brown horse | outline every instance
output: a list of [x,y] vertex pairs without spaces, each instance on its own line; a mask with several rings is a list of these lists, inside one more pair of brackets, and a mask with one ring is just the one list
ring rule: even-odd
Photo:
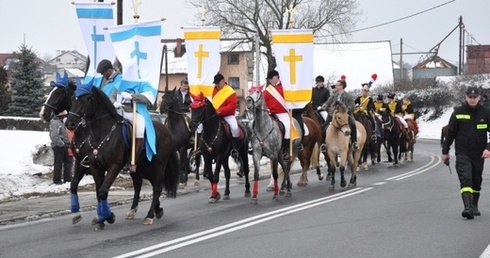
[[407,150],[405,153],[405,161],[409,160],[408,159],[408,154],[410,151],[410,161],[413,161],[413,158],[414,146],[416,142],[416,138],[419,131],[418,125],[415,120],[411,119],[406,119],[407,125],[408,123],[409,132],[407,136]]
[[[366,140],[366,131],[363,125],[356,121],[357,133],[357,141],[359,146],[359,150],[354,150],[351,145],[350,138],[351,131],[349,124],[349,116],[347,107],[342,102],[336,101],[332,107],[332,121],[326,132],[326,138],[325,142],[328,147],[328,155],[330,160],[334,161],[339,155],[341,160],[339,164],[339,167],[341,175],[341,180],[340,187],[346,187],[346,181],[344,175],[345,166],[349,165],[351,172],[351,177],[349,187],[355,187],[357,184],[357,168],[359,159]],[[333,161],[331,163],[328,170],[331,175],[331,182],[328,190],[335,190],[335,172],[336,168]]]

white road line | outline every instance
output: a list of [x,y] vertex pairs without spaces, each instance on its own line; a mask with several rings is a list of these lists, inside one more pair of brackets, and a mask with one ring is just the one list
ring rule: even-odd
[[[384,179],[388,181],[393,180],[401,180],[409,177],[415,175],[425,172],[441,163],[441,158],[439,157],[437,157],[437,161],[435,161],[435,156],[431,156],[431,161],[425,165],[421,167],[403,174],[392,177],[386,179]],[[437,162],[434,164],[432,163]]]
[[376,183],[372,184],[375,186],[387,184],[387,182],[378,182]]
[[360,187],[329,196],[306,202],[256,216],[224,225],[219,227],[194,234],[176,239],[138,250],[117,256],[115,258],[138,257],[150,257],[186,246],[212,238],[226,234],[259,224],[273,219],[295,213],[307,209],[338,200],[374,189],[373,187],[364,188]]

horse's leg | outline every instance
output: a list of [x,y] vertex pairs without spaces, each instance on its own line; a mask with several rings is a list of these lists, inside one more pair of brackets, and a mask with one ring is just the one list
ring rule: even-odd
[[[261,155],[261,151],[254,151],[253,154],[254,175],[253,195],[252,196],[251,203],[253,204],[257,204],[258,202],[258,191],[259,185],[258,187],[259,181],[260,163]],[[271,159],[271,163],[273,162]]]
[[[110,224],[115,223],[115,214],[111,211],[110,206],[108,200],[108,194],[110,187],[115,180],[119,172],[123,167],[115,165],[109,168],[101,186],[98,190],[98,196],[100,200],[99,205],[100,209],[98,213],[98,223],[96,226],[95,230],[103,230],[104,226],[100,227],[105,220]],[[104,173],[104,171],[99,171],[99,173]]]
[[393,164],[396,168],[397,167],[399,166],[399,162],[398,155],[399,145],[395,143],[392,145],[393,155],[394,157]]
[[152,166],[154,168],[149,171],[145,173],[151,173],[146,177],[152,185],[152,202],[149,210],[145,219],[143,223],[145,225],[152,225],[155,214],[158,220],[163,216],[163,208],[160,207],[160,203],[159,199],[162,192],[163,186],[163,181],[162,179],[165,172],[162,168],[166,167],[167,160],[161,164],[153,165],[157,167],[156,168]]
[[224,169],[225,179],[225,190],[223,198],[223,200],[230,200],[230,190],[229,188],[231,175],[229,166],[228,161],[228,157],[224,157],[223,159],[223,163],[222,165]]
[[248,143],[246,144],[242,144],[241,148],[240,149],[240,166],[244,173],[245,177],[245,190],[244,197],[248,198],[249,197],[251,196],[250,186],[251,188],[249,177],[249,172],[250,172],[248,160]]
[[72,222],[74,224],[76,224],[82,220],[82,216],[80,212],[79,211],[80,206],[79,205],[79,200],[77,192],[80,181],[81,181],[85,174],[86,168],[80,165],[78,161],[75,161],[74,174],[74,176],[72,181],[70,185],[70,191],[71,193],[70,198],[71,202]]
[[[291,193],[292,185],[290,178],[290,172],[291,166],[293,161],[289,161],[288,163],[287,161],[287,170],[284,171],[285,174],[284,177],[286,184],[286,197],[292,197],[292,191]],[[309,166],[306,167],[309,168]],[[309,161],[309,158],[308,159]]]
[[327,180],[329,180],[329,175],[330,177],[330,181],[329,190],[332,191],[335,189],[335,174],[336,168],[335,164],[334,159],[336,159],[336,154],[329,151],[328,150],[328,155],[330,162],[328,165],[328,171]]
[[357,169],[357,160],[359,160],[360,154],[359,150],[355,150],[352,154],[353,155],[348,155],[349,162],[351,170],[351,175],[350,182],[348,187],[351,188],[356,187],[357,183]]
[[310,151],[306,148],[301,152],[299,154],[299,158],[300,164],[302,168],[302,172],[300,176],[299,180],[297,184],[299,186],[307,186],[308,182],[307,175],[308,170],[310,166],[310,163],[311,151]]
[[128,220],[133,220],[138,209],[138,205],[140,197],[141,187],[142,189],[142,183],[143,181],[141,175],[138,173],[130,173],[130,174],[133,184],[134,191],[133,200],[130,210],[127,213],[125,219]]
[[[222,164],[221,158],[219,155],[215,160],[215,170],[209,175],[209,179],[211,183],[211,196],[209,200],[209,203],[216,203],[221,199],[221,195],[218,191],[219,175]],[[212,170],[211,164],[211,160],[210,159],[208,163],[210,173]]]
[[275,160],[271,159],[272,175],[273,180],[274,184],[274,188],[273,193],[274,191],[273,197],[273,201],[278,201],[279,186],[278,183],[278,163],[280,163],[284,170],[285,164],[283,163],[285,163],[281,156],[279,156],[277,160]]
[[[341,179],[340,185],[343,189],[346,185],[346,182],[344,173],[346,165],[347,164],[348,156],[350,156],[348,150],[346,153],[344,150],[344,152],[340,154],[341,160],[341,162],[339,167]],[[353,158],[351,157],[349,157],[349,158]],[[357,169],[356,167],[355,169]]]

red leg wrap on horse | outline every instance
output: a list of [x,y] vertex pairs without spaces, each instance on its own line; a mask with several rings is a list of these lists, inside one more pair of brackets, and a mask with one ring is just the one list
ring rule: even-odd
[[212,197],[216,197],[217,193],[217,189],[218,187],[217,183],[212,183],[211,187],[212,189]]
[[253,192],[253,196],[257,196],[258,194],[258,180],[254,180]]
[[277,195],[279,191],[278,181],[276,179],[274,182],[274,194],[276,194]]

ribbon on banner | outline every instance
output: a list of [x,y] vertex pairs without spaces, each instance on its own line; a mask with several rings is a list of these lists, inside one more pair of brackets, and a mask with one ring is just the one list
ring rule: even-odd
[[109,35],[108,31],[103,29],[115,25],[113,17],[113,8],[111,3],[74,3],[80,26],[90,60],[89,68],[85,77],[85,84],[93,79],[93,83],[96,87],[100,87],[102,80],[102,75],[97,73],[96,70],[97,66],[101,60],[106,59],[114,62],[116,57]]
[[[151,103],[155,103],[159,85],[160,74],[161,50],[161,20],[139,22],[134,24],[124,25],[109,28],[110,37],[116,54],[123,68],[123,77],[118,88],[118,93],[125,92],[144,95]],[[151,161],[153,155],[156,154],[156,142],[155,133],[152,121],[146,106],[144,103],[137,103],[137,112],[145,117],[146,135],[146,142],[147,158]]]
[[271,30],[274,55],[276,59],[278,72],[279,72],[284,92],[284,97],[287,109],[293,109],[302,108],[311,101],[312,92],[313,64],[313,31],[310,29],[293,29],[289,30]]
[[188,69],[188,77],[190,92],[193,95],[198,95],[202,92],[206,98],[211,99],[214,87],[213,80],[214,75],[220,70],[220,31],[219,27],[202,26],[204,27],[190,27],[184,28],[184,35],[186,46]]

